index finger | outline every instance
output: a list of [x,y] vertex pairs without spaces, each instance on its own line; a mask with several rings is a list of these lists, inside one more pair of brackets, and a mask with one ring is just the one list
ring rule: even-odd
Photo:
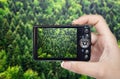
[[73,21],[73,24],[86,25],[84,24],[92,25],[96,28],[97,32],[102,35],[110,34],[111,32],[106,22],[102,16],[98,15],[85,15]]

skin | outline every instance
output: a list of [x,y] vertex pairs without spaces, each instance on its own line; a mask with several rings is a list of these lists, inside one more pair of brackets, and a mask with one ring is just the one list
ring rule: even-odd
[[91,58],[89,62],[79,61],[64,61],[61,63],[61,67],[65,68],[66,69],[76,73],[81,74],[87,75],[93,77],[97,79],[120,79],[120,50],[119,48],[115,37],[110,30],[106,22],[102,16],[98,15],[85,15],[73,21],[73,24],[76,25],[76,24],[83,25],[87,24],[90,25],[94,26],[97,31],[97,33],[93,33],[91,34],[92,38],[92,39],[91,43],[92,41],[91,54]]

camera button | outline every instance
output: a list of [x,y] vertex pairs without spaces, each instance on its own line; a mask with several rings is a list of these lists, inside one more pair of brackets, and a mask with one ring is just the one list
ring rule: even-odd
[[86,58],[84,59],[88,59],[88,55],[83,56]]
[[90,32],[89,31],[87,28],[83,31],[86,33]]
[[81,52],[84,52],[84,49],[82,49]]
[[89,50],[85,50],[85,53],[88,54],[89,52]]
[[89,34],[85,34],[85,37],[88,38],[89,36]]
[[86,48],[89,47],[90,42],[88,41],[90,40],[84,38],[80,40],[80,45],[82,48]]

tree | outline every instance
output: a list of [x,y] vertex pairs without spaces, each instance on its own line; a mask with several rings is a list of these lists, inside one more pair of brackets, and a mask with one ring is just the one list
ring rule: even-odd
[[[33,48],[32,46],[33,41],[32,37],[33,27],[35,25],[45,24],[52,25],[56,24],[57,25],[66,25],[71,24],[71,23],[74,19],[78,18],[83,15],[88,14],[99,14],[103,16],[106,20],[111,30],[116,36],[119,41],[120,37],[120,17],[120,9],[119,4],[120,6],[120,1],[118,0],[115,1],[111,0],[60,0],[0,0],[0,59],[1,57],[0,64],[0,72],[1,70],[0,77],[1,79],[12,78],[13,74],[21,76],[21,75],[15,73],[17,73],[21,71],[22,77],[25,76],[26,78],[30,77],[30,73],[33,73],[35,79],[38,75],[42,79],[62,79],[71,78],[75,79],[88,78],[84,76],[81,77],[80,75],[64,70],[59,66],[60,62],[43,62],[35,61],[32,56],[33,51],[32,53]],[[71,46],[65,45],[65,47],[62,46],[64,42],[62,40],[59,44],[59,42],[55,40],[59,39],[58,38],[54,39],[51,39],[56,41],[59,45],[55,44],[53,45],[56,45],[56,49],[61,48],[61,52],[63,50],[67,50],[71,51],[75,49],[70,47],[74,44],[72,43],[69,45]],[[51,50],[43,50],[39,49],[40,53],[41,51],[43,52],[44,51],[44,54],[49,51],[50,52]],[[19,77],[17,76],[16,75],[16,79]],[[65,40],[61,38],[60,38],[60,39]],[[50,42],[50,39],[46,39],[49,40]],[[68,39],[64,39],[66,40],[68,40]],[[55,51],[58,52],[58,50]],[[66,55],[69,56],[69,54]],[[50,44],[49,47],[51,46]],[[68,47],[67,49],[65,48]],[[18,65],[17,67],[15,66]]]
[[0,53],[0,72],[4,71],[6,69],[7,65],[7,55],[5,51],[6,50],[1,50]]

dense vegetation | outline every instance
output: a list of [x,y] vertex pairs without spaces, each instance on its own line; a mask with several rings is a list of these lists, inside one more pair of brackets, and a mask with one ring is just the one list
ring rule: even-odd
[[65,70],[60,67],[60,62],[47,62],[35,61],[32,56],[32,29],[33,25],[48,24],[60,24],[64,25],[71,24],[72,20],[73,20],[85,14],[99,14],[103,16],[106,20],[113,33],[114,33],[118,40],[120,39],[120,9],[119,4],[120,6],[120,1],[118,0],[68,0],[0,0],[0,79],[90,79],[90,77],[82,76]]
[[42,28],[44,29],[40,28],[38,30],[38,46],[37,44],[38,48],[38,53],[37,53],[40,59],[41,58],[76,58],[77,56],[77,52],[76,54],[77,50],[77,28],[68,28],[70,29],[66,28]]

